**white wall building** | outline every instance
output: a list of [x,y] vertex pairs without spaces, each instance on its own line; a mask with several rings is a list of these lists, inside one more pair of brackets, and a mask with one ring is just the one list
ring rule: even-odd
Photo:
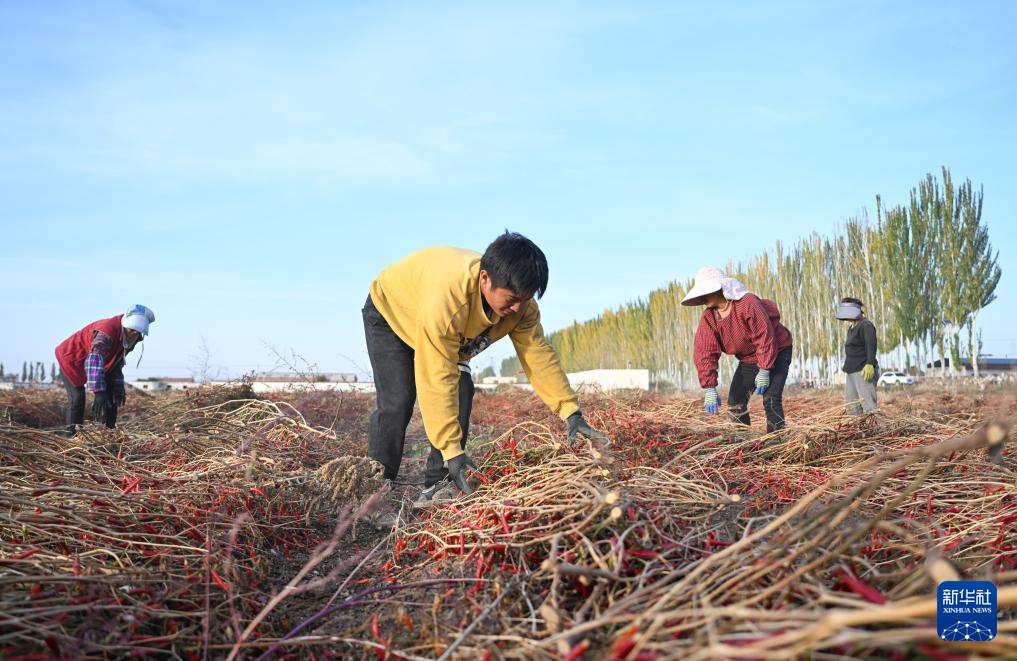
[[255,381],[250,382],[252,390],[257,393],[264,392],[297,391],[310,391],[361,392],[371,393],[375,391],[373,382],[344,382],[322,381]]
[[597,369],[567,374],[570,383],[576,391],[581,391],[585,389],[597,389],[605,391],[625,389],[634,389],[648,391],[650,387],[650,380],[649,369]]
[[150,391],[188,390],[195,389],[200,385],[191,378],[170,377],[158,378],[137,380],[125,382],[130,386],[139,390]]
[[518,381],[517,377],[513,376],[491,376],[482,378],[482,383],[485,385],[512,385],[517,383]]

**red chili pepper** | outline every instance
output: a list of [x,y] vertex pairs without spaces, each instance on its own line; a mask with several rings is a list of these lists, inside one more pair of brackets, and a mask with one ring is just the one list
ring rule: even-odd
[[229,584],[220,577],[215,570],[211,570],[211,575],[214,580],[224,592],[229,592]]
[[21,560],[29,557],[41,551],[41,548],[35,547],[14,555],[9,558],[12,560]]
[[588,641],[584,639],[578,643],[576,643],[566,655],[562,657],[562,661],[576,661],[582,657],[589,647],[590,645]]
[[626,554],[630,556],[635,558],[646,559],[655,559],[660,555],[655,551],[651,550],[639,549],[631,549],[626,551]]
[[122,480],[121,493],[126,494],[140,490],[140,485],[143,479],[142,477],[130,478],[128,476],[124,476]]
[[480,579],[484,572],[484,557],[482,553],[478,555],[475,573],[475,578]]
[[371,628],[372,634],[375,639],[376,640],[380,641],[381,637],[380,630],[379,613],[376,612],[373,617]]
[[54,636],[47,636],[45,640],[45,644],[50,651],[56,658],[60,658],[62,656],[58,642]]
[[713,533],[709,532],[707,536],[706,545],[708,550],[714,547],[725,547],[730,546],[732,542],[728,541],[720,540],[714,537]]
[[610,651],[610,658],[614,661],[621,661],[626,658],[635,645],[634,637],[639,631],[638,626],[634,625],[624,631],[620,637],[612,644]]
[[842,581],[846,587],[856,594],[873,603],[881,605],[886,603],[887,599],[883,594],[857,577],[851,570],[841,570],[840,574]]

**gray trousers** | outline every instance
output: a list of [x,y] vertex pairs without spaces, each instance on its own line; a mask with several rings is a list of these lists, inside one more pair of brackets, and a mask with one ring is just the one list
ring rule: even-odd
[[861,371],[846,374],[845,391],[845,400],[847,407],[847,413],[851,415],[860,415],[864,410],[864,413],[875,413],[877,409],[876,386],[875,382],[863,380]]
[[[403,454],[406,428],[412,416],[416,395],[414,364],[415,351],[398,337],[368,296],[363,311],[365,334],[370,361],[373,370],[377,407],[370,417],[368,436],[369,456],[384,465],[384,478],[393,479],[397,477]],[[459,421],[462,433],[461,446],[465,449],[474,392],[472,377],[468,372],[460,372],[458,400],[459,406]],[[448,476],[441,453],[432,446],[425,470],[425,487],[430,487]]]

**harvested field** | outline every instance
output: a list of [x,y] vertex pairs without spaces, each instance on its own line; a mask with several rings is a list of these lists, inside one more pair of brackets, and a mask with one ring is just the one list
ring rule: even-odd
[[[842,416],[839,391],[788,395],[789,429],[770,436],[703,415],[700,399],[602,396],[583,400],[587,418],[615,437],[609,454],[565,442],[564,427],[532,396],[514,390],[476,397],[470,451],[481,465],[485,484],[468,500],[409,516],[392,532],[378,532],[370,521],[416,493],[425,441],[414,420],[400,484],[389,494],[365,455],[370,396],[296,392],[260,400],[244,389],[201,390],[188,395],[133,396],[116,431],[91,426],[71,440],[37,427],[59,427],[63,392],[0,394],[0,656],[7,659],[154,656],[177,658],[473,658],[554,659],[1013,658],[1017,653],[1017,471],[1012,423],[1017,407],[1013,391],[901,391],[883,396],[878,417],[853,419]],[[988,643],[943,643],[936,635],[935,585],[958,577],[993,580],[999,588],[999,636]],[[753,399],[756,426],[763,413]]]

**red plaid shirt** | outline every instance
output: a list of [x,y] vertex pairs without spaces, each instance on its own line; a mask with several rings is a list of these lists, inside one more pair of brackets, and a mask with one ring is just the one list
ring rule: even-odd
[[779,352],[792,346],[792,336],[789,330],[781,324],[779,310],[773,301],[761,299],[750,293],[739,300],[731,302],[731,313],[725,318],[719,320],[716,311],[709,309],[704,310],[694,339],[694,361],[702,388],[716,387],[718,380],[718,361],[721,354],[734,354],[742,363],[757,364],[762,369],[771,369]]

